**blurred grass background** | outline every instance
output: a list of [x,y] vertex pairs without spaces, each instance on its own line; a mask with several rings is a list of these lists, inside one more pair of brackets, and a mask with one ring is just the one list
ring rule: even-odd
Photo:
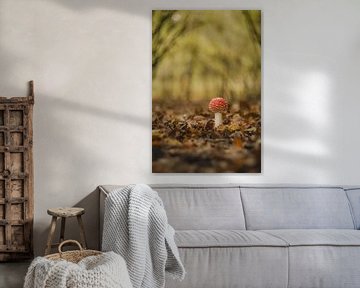
[[231,102],[261,100],[261,11],[257,10],[154,10],[152,16],[152,76],[153,80],[152,93],[154,101],[167,103],[189,101],[200,102],[207,101],[214,97],[224,97]]

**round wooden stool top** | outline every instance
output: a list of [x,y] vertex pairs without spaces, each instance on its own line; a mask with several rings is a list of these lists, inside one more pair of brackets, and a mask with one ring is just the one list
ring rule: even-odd
[[76,207],[61,207],[57,208],[51,208],[47,210],[47,213],[50,215],[57,217],[72,217],[81,215],[85,213],[85,212],[84,208]]

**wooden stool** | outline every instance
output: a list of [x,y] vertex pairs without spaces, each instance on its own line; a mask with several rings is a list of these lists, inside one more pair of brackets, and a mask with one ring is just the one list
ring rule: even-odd
[[[57,247],[60,243],[64,241],[65,226],[66,222],[66,218],[73,217],[77,217],[78,222],[80,230],[81,244],[85,250],[87,246],[86,242],[84,226],[81,217],[85,212],[84,208],[72,207],[74,208],[51,208],[47,210],[47,213],[52,216],[51,224],[46,247],[45,254],[46,255],[50,254],[52,247]],[[60,242],[52,244],[52,241],[56,227],[58,217],[62,218],[61,219]]]

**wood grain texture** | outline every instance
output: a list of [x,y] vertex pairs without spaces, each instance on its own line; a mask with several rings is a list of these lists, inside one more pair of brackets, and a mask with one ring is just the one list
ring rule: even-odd
[[85,212],[84,208],[78,207],[58,207],[56,208],[49,208],[47,211],[48,214],[52,216],[61,217],[72,217],[84,214]]
[[29,96],[25,97],[0,97],[0,262],[30,258],[33,256],[33,213],[34,209],[33,190],[33,157],[32,153],[33,139],[33,116],[34,90],[33,81],[29,82]]

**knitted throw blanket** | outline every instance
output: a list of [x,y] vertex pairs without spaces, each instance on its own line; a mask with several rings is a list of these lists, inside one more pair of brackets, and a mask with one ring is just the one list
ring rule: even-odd
[[185,272],[179,256],[178,249],[174,241],[174,229],[168,224],[166,213],[164,209],[162,201],[156,192],[148,186],[144,184],[131,185],[113,192],[109,194],[105,201],[105,208],[102,251],[113,251],[121,255],[126,261],[131,281],[134,288],[161,288],[165,286],[165,271],[170,274],[173,278],[181,280],[184,278]]
[[96,256],[90,256],[83,259],[77,264],[69,262],[64,260],[56,261],[41,257],[35,258],[28,269],[25,279],[24,288],[86,288],[90,287],[107,288],[132,288],[132,287],[124,259],[120,256],[112,252],[111,252]]

